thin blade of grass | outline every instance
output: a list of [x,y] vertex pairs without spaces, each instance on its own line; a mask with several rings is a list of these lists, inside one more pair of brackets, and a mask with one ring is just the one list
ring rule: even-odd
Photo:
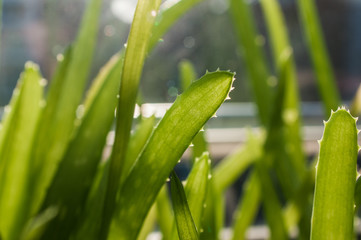
[[48,190],[42,206],[41,211],[46,209],[51,206],[58,206],[60,215],[53,220],[48,226],[41,239],[68,239],[81,213],[96,172],[97,167],[101,159],[106,138],[110,128],[114,120],[114,112],[117,101],[117,95],[123,62],[122,56],[118,54],[111,59],[100,72],[95,80],[94,84],[90,90],[84,108],[84,115],[80,121],[80,126],[76,131],[63,158],[51,183]]
[[28,61],[25,66],[25,70],[21,75],[17,86],[13,93],[13,98],[10,105],[5,108],[5,116],[3,122],[3,127],[0,145],[0,227],[1,234],[4,239],[19,239],[22,230],[26,223],[28,215],[26,198],[29,193],[28,182],[30,171],[31,160],[30,155],[32,146],[32,142],[36,134],[35,128],[38,122],[43,98],[44,79],[41,77],[38,66]]
[[233,233],[232,240],[239,240],[246,239],[246,232],[249,226],[251,225],[255,218],[259,209],[261,201],[261,185],[258,178],[257,174],[253,171],[248,178],[243,188],[243,195],[238,207],[235,213],[235,217],[233,227]]
[[240,45],[243,52],[244,61],[251,84],[253,89],[255,101],[257,105],[259,118],[261,123],[267,127],[268,124],[271,106],[270,104],[272,96],[271,87],[267,81],[270,76],[267,64],[262,49],[264,40],[263,36],[258,34],[255,25],[250,5],[246,0],[230,0],[230,12],[232,16],[235,30],[240,41]]
[[188,205],[188,202],[181,182],[174,171],[173,171],[171,175],[171,194],[173,207],[177,229],[178,231],[179,239],[184,240],[195,240],[199,239],[198,232]]
[[101,232],[100,238],[103,239],[107,238],[112,217],[116,204],[116,197],[124,167],[124,163],[133,119],[136,99],[145,58],[147,53],[150,37],[161,0],[139,0],[137,5],[127,44],[123,68],[121,85],[119,92],[119,98],[117,110],[116,130],[112,154],[110,160],[110,170],[102,221]]
[[[281,10],[278,2],[274,0],[262,0],[261,5],[265,14],[266,21],[271,39],[274,61],[280,76],[279,91],[274,104],[275,108],[273,112],[271,123],[268,130],[268,135],[265,146],[265,155],[271,165],[267,166],[268,169],[261,169],[266,174],[270,174],[270,166],[274,166],[277,175],[284,194],[287,199],[293,199],[296,195],[296,190],[301,184],[302,180],[305,176],[305,158],[302,148],[300,132],[300,120],[299,99],[297,90],[295,65],[292,54],[292,48],[290,47],[285,25]],[[266,219],[271,228],[271,233],[275,239],[288,239],[287,226],[282,213],[282,209],[269,176],[260,176],[263,191],[268,197],[263,199],[266,212]],[[300,217],[304,209],[299,209]],[[276,220],[280,224],[275,224]]]
[[354,211],[354,196],[356,177],[356,172],[357,156],[359,148],[357,141],[357,137],[358,131],[356,127],[356,119],[351,116],[349,112],[344,109],[340,109],[332,113],[329,120],[325,124],[323,136],[319,143],[320,147],[320,153],[316,169],[316,179],[311,230],[311,239],[315,239],[319,240],[326,239],[354,239],[353,227]]
[[113,234],[121,238],[134,240],[148,211],[169,174],[189,145],[192,139],[210,117],[211,118],[219,107],[227,97],[232,85],[234,74],[227,72],[220,71],[212,73],[208,73],[200,79],[196,81],[181,95],[177,99],[153,132],[146,146],[123,185],[119,195],[119,208],[118,213],[113,222]]
[[152,52],[151,51],[161,39],[162,37],[177,20],[190,9],[196,4],[201,2],[203,0],[184,0],[176,1],[168,0],[163,3],[160,8],[161,12],[157,18],[154,26],[152,31],[152,35],[149,43],[148,52]]
[[[279,84],[276,95],[275,95],[270,124],[268,128],[266,140],[261,155],[261,160],[255,162],[255,169],[261,184],[262,194],[262,200],[266,219],[271,231],[271,239],[288,239],[288,235],[282,212],[282,207],[270,175],[273,167],[275,169],[280,181],[289,180],[287,181],[294,180],[294,176],[289,174],[293,168],[288,168],[287,162],[283,148],[280,148],[284,140],[283,130],[284,126],[284,122],[282,117],[283,105],[286,100],[285,96],[287,83],[286,74],[289,69],[287,65],[290,63],[290,52],[289,55],[284,55],[280,60],[280,67],[281,65],[279,80]],[[293,192],[293,185],[288,183],[280,186],[287,187],[283,191],[292,196]]]
[[330,114],[331,110],[336,110],[340,103],[340,98],[332,68],[327,52],[325,42],[323,38],[320,23],[318,18],[314,0],[298,0],[298,7],[301,19],[301,24],[307,40],[309,50],[312,60],[314,69],[316,76],[319,89],[324,105],[324,112],[326,117],[328,118]]
[[83,92],[91,65],[96,42],[98,21],[102,0],[92,0],[89,3],[84,15],[81,25],[79,33],[72,49],[71,58],[65,60],[67,66],[56,76],[60,76],[50,88],[46,106],[37,131],[37,137],[35,140],[33,154],[33,177],[32,184],[34,188],[31,196],[32,212],[36,211],[40,206],[46,190],[56,170],[58,163],[63,156],[74,128],[74,120],[76,116],[76,110],[83,96]]

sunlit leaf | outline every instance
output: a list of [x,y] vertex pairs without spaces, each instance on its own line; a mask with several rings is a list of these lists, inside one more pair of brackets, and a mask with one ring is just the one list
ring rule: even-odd
[[188,202],[181,182],[175,173],[176,172],[172,172],[171,179],[171,191],[172,201],[175,218],[179,239],[184,240],[190,239],[195,240],[199,239],[198,232],[188,205]]
[[154,201],[161,187],[166,180],[169,174],[189,145],[192,139],[210,117],[211,118],[219,107],[227,97],[232,85],[234,74],[227,72],[217,71],[219,72],[209,73],[194,83],[181,95],[177,99],[153,132],[146,146],[123,185],[119,195],[119,211],[113,223],[113,231],[115,235],[127,239],[134,239],[136,236],[146,215]]
[[356,120],[344,109],[340,109],[330,115],[330,119],[326,122],[322,139],[320,141],[320,150],[316,173],[316,180],[311,227],[311,239],[317,240],[328,239],[354,239],[353,225],[354,215],[354,196],[356,177],[356,167],[358,150]]
[[2,124],[2,128],[0,144],[0,231],[4,239],[18,239],[29,215],[27,204],[27,197],[29,193],[29,179],[31,159],[30,154],[32,146],[32,142],[36,134],[35,130],[41,110],[41,105],[43,102],[43,89],[45,80],[41,77],[38,66],[28,61],[25,66],[25,70],[21,75],[17,86],[13,93],[13,96],[10,105],[5,108],[5,115]]
[[101,8],[102,0],[92,0],[89,3],[83,18],[78,36],[73,46],[71,54],[66,55],[65,63],[58,68],[61,69],[54,80],[54,84],[51,85],[47,99],[47,104],[37,130],[37,136],[34,143],[32,162],[33,173],[31,186],[34,186],[31,196],[31,202],[32,212],[36,211],[40,205],[45,194],[46,189],[54,174],[57,166],[65,151],[74,128],[74,120],[76,116],[76,110],[82,99],[91,64],[97,36],[98,27],[98,19]]
[[124,164],[129,141],[138,89],[144,63],[147,53],[149,42],[155,20],[161,0],[139,0],[136,9],[127,44],[124,61],[123,70],[121,77],[122,79],[119,92],[119,99],[117,109],[116,128],[112,154],[110,160],[110,168],[108,185],[107,187],[101,229],[100,238],[105,239],[108,234],[111,221],[116,204],[116,197],[121,179],[121,174],[124,173]]

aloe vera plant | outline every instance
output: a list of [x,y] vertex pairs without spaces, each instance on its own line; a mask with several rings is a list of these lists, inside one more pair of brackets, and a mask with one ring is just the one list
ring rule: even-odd
[[[260,0],[269,36],[271,51],[271,65],[266,61],[263,38],[255,23],[252,7],[244,0],[230,0],[230,11],[243,56],[258,114],[261,131],[256,133],[249,129],[246,142],[223,158],[219,163],[212,162],[212,145],[207,142],[207,122],[229,96],[235,75],[229,71],[208,72],[199,78],[191,61],[183,60],[179,65],[182,91],[162,119],[141,116],[134,120],[134,110],[146,57],[177,20],[202,0],[161,1],[157,0],[138,0],[137,6],[126,46],[113,56],[101,69],[86,94],[85,88],[96,43],[97,28],[102,0],[92,0],[88,3],[76,41],[61,55],[48,91],[44,90],[46,80],[42,78],[38,65],[27,62],[9,104],[5,109],[0,130],[0,240],[35,239],[145,239],[158,223],[163,239],[219,239],[224,226],[225,206],[224,193],[242,176],[248,175],[232,224],[233,239],[246,239],[247,232],[261,208],[269,227],[271,239],[288,239],[297,230],[299,239],[345,239],[354,238],[353,220],[361,203],[360,178],[356,181],[356,161],[358,150],[356,120],[343,108],[332,113],[325,125],[315,176],[313,165],[308,166],[302,147],[300,101],[298,95],[295,60],[279,1],[274,0]],[[317,14],[311,1],[298,1],[302,25],[307,37],[325,109],[325,116],[340,103],[318,22]],[[190,172],[184,184],[179,180],[174,168],[181,160],[186,149],[191,149]],[[359,115],[359,90],[352,106],[352,115]],[[107,137],[115,124],[114,141],[107,147]]]

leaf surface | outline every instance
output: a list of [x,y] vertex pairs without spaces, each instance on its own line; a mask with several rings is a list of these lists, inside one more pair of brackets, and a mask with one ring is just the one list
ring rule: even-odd
[[[80,125],[76,131],[62,159],[52,182],[49,187],[41,209],[44,210],[51,206],[57,206],[61,214],[51,222],[44,233],[43,239],[68,239],[81,213],[95,176],[97,167],[101,159],[107,135],[114,120],[114,111],[116,106],[117,100],[116,96],[119,88],[121,72],[123,61],[119,54],[111,59],[100,72],[95,80],[94,84],[90,90],[84,108],[84,116],[78,120]],[[57,232],[56,237],[53,233]]]
[[181,182],[174,171],[173,171],[171,175],[171,194],[173,207],[177,229],[178,231],[179,239],[184,240],[195,240],[199,239],[198,232],[188,205],[188,202]]
[[21,75],[9,106],[5,107],[5,115],[2,123],[2,127],[0,145],[0,231],[4,239],[18,239],[29,215],[26,198],[29,194],[29,179],[31,159],[30,154],[33,140],[36,134],[35,130],[41,110],[41,104],[43,101],[43,89],[45,80],[41,77],[38,66],[28,61],[25,66],[25,70]]
[[177,99],[172,106],[167,112],[151,136],[146,146],[123,185],[119,195],[119,211],[116,218],[113,223],[114,233],[124,239],[134,239],[145,217],[156,197],[161,187],[191,141],[209,118],[211,118],[219,107],[227,97],[232,85],[234,75],[232,73],[219,71],[220,72],[209,73],[194,83],[181,95]]
[[37,130],[37,137],[35,140],[33,152],[33,174],[32,184],[34,187],[31,198],[32,212],[37,211],[45,195],[46,190],[56,171],[57,165],[63,156],[75,126],[74,122],[76,115],[76,110],[82,99],[91,64],[97,36],[98,27],[98,19],[101,7],[102,0],[92,0],[89,3],[83,17],[79,33],[75,42],[72,48],[71,54],[67,54],[63,64],[59,67],[60,71],[55,75],[54,84],[51,85],[47,99],[47,103],[42,117]]
[[147,53],[150,37],[161,0],[139,0],[137,5],[126,48],[123,69],[121,77],[122,80],[119,91],[119,99],[117,109],[115,136],[112,154],[110,160],[110,168],[109,177],[106,194],[101,229],[99,238],[104,239],[107,237],[112,218],[116,205],[116,196],[118,192],[122,174],[124,174],[124,166],[132,124],[136,99],[143,67]]
[[354,211],[354,196],[356,177],[356,167],[358,150],[356,120],[344,109],[340,109],[332,113],[329,120],[325,124],[323,136],[320,142],[320,150],[319,157],[316,169],[316,180],[313,209],[311,225],[311,239],[315,239],[319,240],[326,239],[354,239],[353,227]]

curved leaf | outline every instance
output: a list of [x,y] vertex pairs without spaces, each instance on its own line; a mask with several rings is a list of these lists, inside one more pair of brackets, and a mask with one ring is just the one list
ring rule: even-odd
[[218,71],[220,72],[209,73],[194,83],[181,95],[177,99],[172,106],[167,112],[151,136],[146,146],[127,179],[125,181],[119,195],[119,212],[113,224],[114,235],[124,239],[135,239],[137,234],[146,215],[154,201],[161,187],[176,164],[190,143],[193,138],[206,122],[212,116],[227,97],[232,85],[234,75],[231,73]]
[[114,141],[112,154],[110,160],[110,166],[109,179],[107,187],[101,229],[99,239],[105,239],[108,234],[111,221],[116,205],[116,197],[120,183],[122,174],[124,174],[124,164],[128,147],[134,112],[136,99],[141,75],[148,48],[151,33],[161,0],[139,0],[136,9],[127,44],[124,61],[123,70],[121,77],[122,79],[119,92],[119,99],[117,109],[115,137]]

